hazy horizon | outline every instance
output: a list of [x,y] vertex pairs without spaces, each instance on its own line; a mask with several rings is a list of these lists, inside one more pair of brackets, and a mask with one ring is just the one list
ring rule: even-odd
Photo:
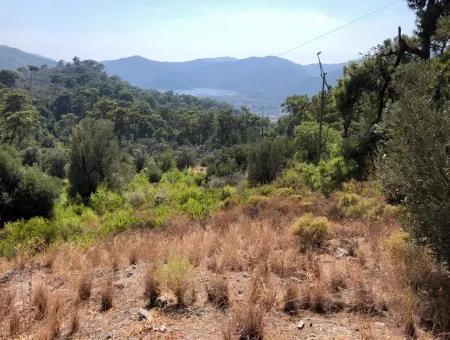
[[[101,0],[94,3],[83,0],[72,3],[53,0],[33,1],[18,0],[13,2],[0,1],[0,29],[3,33],[0,43],[12,47],[57,60],[71,60],[75,55],[82,59],[109,60],[139,55],[145,58],[160,61],[184,61],[207,58],[230,57],[241,59],[249,57],[277,56],[282,52],[342,25],[389,2],[375,3],[369,0],[336,2],[331,0],[324,0],[315,2],[286,0],[278,1],[217,1],[195,0],[188,3],[179,1],[168,3],[161,0],[149,1],[138,0],[126,1],[119,0],[111,1]],[[384,39],[395,36],[398,25],[402,26],[404,33],[412,33],[414,26],[414,13],[408,9],[404,1],[400,1],[385,9],[339,31],[281,57],[297,63],[308,64],[316,62],[316,52],[321,49],[325,63],[338,63],[357,58]]]

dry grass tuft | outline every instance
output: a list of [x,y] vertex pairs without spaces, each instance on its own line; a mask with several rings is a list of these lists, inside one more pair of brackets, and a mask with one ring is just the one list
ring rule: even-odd
[[[139,255],[138,248],[136,247],[132,247],[129,253],[128,260],[129,258],[129,264],[131,265],[135,265],[137,264],[139,259]],[[116,271],[117,269],[113,270]]]
[[81,278],[78,285],[78,293],[77,297],[79,301],[86,301],[90,298],[91,294],[92,284],[92,279],[90,275],[86,274],[81,277]]
[[33,306],[36,310],[36,314],[35,316],[36,320],[40,320],[44,319],[47,315],[48,314],[49,300],[49,295],[47,287],[42,283],[40,281],[35,287],[32,294],[32,304]]
[[228,307],[229,303],[229,294],[228,285],[226,281],[216,276],[212,276],[209,281],[207,288],[207,294],[208,300],[220,309],[224,309]]
[[11,290],[9,290],[4,292],[2,291],[0,295],[0,318],[6,317],[10,312],[13,306],[15,297],[15,293]]
[[151,308],[155,306],[155,303],[161,292],[160,290],[159,283],[155,278],[152,272],[148,271],[145,276],[144,281],[144,292],[143,294],[147,301],[147,305],[146,306],[147,308]]
[[260,306],[252,303],[248,303],[238,308],[234,311],[233,318],[233,322],[237,327],[239,339],[247,339],[262,340],[264,336],[264,309]]
[[283,311],[288,314],[294,314],[298,311],[299,303],[299,293],[297,285],[293,283],[289,283],[286,289],[283,299]]
[[325,314],[330,312],[338,306],[334,306],[333,301],[327,285],[321,281],[317,281],[308,287],[303,287],[302,291],[299,298],[299,303],[300,309],[309,310],[315,313],[321,314]]
[[348,288],[348,285],[346,275],[343,273],[335,270],[331,270],[330,273],[329,282],[329,286],[332,293],[338,293],[347,288]]
[[100,293],[100,311],[102,312],[106,312],[111,309],[113,305],[112,300],[113,302],[113,288],[110,281],[103,288]]
[[80,326],[80,322],[78,308],[73,312],[69,323],[69,327],[68,336],[72,336],[78,332]]
[[370,287],[362,280],[357,280],[353,291],[353,295],[352,306],[354,310],[360,313],[367,314],[374,314],[377,312],[375,295]]
[[158,280],[174,293],[177,299],[177,303],[179,307],[186,306],[186,301],[185,297],[186,293],[192,285],[193,275],[193,270],[192,266],[190,262],[187,258],[183,257],[170,257],[167,262],[158,269],[157,274]]
[[20,332],[20,316],[15,307],[12,307],[11,312],[10,310],[9,327],[9,332],[11,336],[15,336],[19,334]]

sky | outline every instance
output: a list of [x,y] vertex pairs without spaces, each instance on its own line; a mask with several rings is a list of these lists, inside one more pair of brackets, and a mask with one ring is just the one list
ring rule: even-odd
[[[27,0],[0,0],[0,45],[6,45],[59,60],[70,60],[75,56],[85,59],[108,60],[137,55],[160,61],[182,61],[200,58],[227,56],[241,58],[256,56],[277,55],[370,12],[395,0],[225,0]],[[405,0],[399,0],[391,6],[345,28],[282,56],[295,62],[305,64],[316,62],[316,53],[322,50],[322,57],[326,63],[349,61],[356,58],[387,38],[395,36],[399,25],[405,33],[413,33],[415,16],[408,8]]]

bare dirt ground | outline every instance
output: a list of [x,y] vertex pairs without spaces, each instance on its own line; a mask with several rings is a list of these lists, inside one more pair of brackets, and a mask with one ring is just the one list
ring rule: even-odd
[[[251,205],[235,207],[216,213],[203,227],[182,217],[174,218],[164,231],[141,230],[118,235],[93,246],[82,248],[63,244],[30,259],[18,259],[0,264],[0,338],[41,339],[71,338],[76,339],[239,339],[245,322],[262,320],[260,327],[263,339],[404,339],[409,330],[406,320],[408,303],[398,286],[398,274],[382,250],[382,240],[399,227],[395,220],[380,220],[370,221],[343,219],[337,217],[333,200],[319,197],[308,198],[308,205],[298,199],[274,197]],[[158,307],[145,309],[148,303],[143,294],[147,275],[154,272],[172,256],[181,256],[190,260],[193,269],[185,281],[185,306],[178,307],[173,292],[162,284]],[[309,211],[318,216],[327,216],[333,226],[333,235],[322,248],[301,253],[297,240],[290,231],[292,221]],[[208,299],[208,290],[211,280],[219,280],[228,287],[228,305],[221,309]],[[81,282],[89,282],[90,292],[88,297],[80,300],[80,286]],[[414,336],[424,339],[433,337],[418,327],[413,327]],[[105,311],[101,311],[106,291],[109,295],[112,307]],[[289,287],[293,292],[294,308],[289,308]],[[42,302],[37,301],[39,287]],[[248,312],[249,306],[255,306],[254,312]]]

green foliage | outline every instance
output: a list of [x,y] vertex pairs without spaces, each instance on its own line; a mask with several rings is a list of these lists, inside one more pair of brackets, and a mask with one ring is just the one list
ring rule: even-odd
[[13,149],[4,148],[0,148],[0,223],[21,218],[30,218],[34,216],[41,216],[48,217],[51,213],[54,202],[58,196],[58,183],[35,167],[22,167],[20,163],[17,155]]
[[427,244],[436,251],[442,260],[450,264],[450,149],[450,105],[447,78],[443,77],[437,61],[409,65],[401,69],[396,79],[395,84],[399,97],[397,102],[391,109],[387,118],[387,125],[390,139],[383,151],[385,153],[381,160],[378,168],[385,189],[390,197],[397,197],[402,201],[412,215],[413,220],[408,229],[414,239]]
[[49,217],[52,211],[54,203],[59,195],[59,187],[58,183],[35,167],[31,167],[22,169],[22,175],[14,194],[14,209],[16,216],[23,218],[29,218],[35,216],[40,216]]
[[280,172],[285,164],[287,157],[286,152],[287,148],[285,139],[280,138],[273,141],[267,139],[262,141],[262,142],[252,146],[249,151],[248,160],[248,179],[251,184],[266,184],[272,182]]
[[106,213],[103,217],[101,221],[101,227],[99,232],[101,236],[105,236],[122,232],[132,227],[137,225],[138,221],[132,209],[117,209],[119,210],[110,211]]
[[98,215],[103,215],[108,212],[113,212],[119,209],[125,205],[125,200],[120,194],[110,191],[104,186],[99,186],[95,192],[91,194],[90,199],[90,205]]
[[17,72],[9,70],[0,70],[0,84],[1,84],[7,87],[15,87],[17,79],[19,78],[19,74]]
[[[315,122],[304,122],[304,123],[296,127],[294,131],[294,145],[296,152],[296,158],[300,161],[311,162],[317,159],[319,128],[319,124]],[[342,138],[341,133],[328,125],[324,124],[322,131],[321,154],[321,159],[326,159],[335,157],[339,155],[342,149]]]
[[173,156],[173,153],[169,150],[166,151],[160,155],[158,162],[159,164],[159,168],[160,168],[162,172],[167,172],[174,168],[175,166],[175,160]]
[[194,166],[196,162],[196,158],[195,153],[192,149],[185,147],[178,152],[178,153],[176,157],[176,164],[177,168],[181,170]]
[[19,90],[10,90],[0,94],[0,106],[0,140],[4,143],[11,144],[15,143],[20,145],[23,142],[30,137],[35,134],[39,126],[39,113],[31,103],[31,98]]
[[117,141],[114,135],[113,126],[111,122],[104,120],[85,119],[79,123],[75,129],[72,141],[70,156],[70,168],[69,173],[70,189],[70,193],[73,197],[78,194],[85,200],[89,199],[90,194],[94,192],[99,184],[103,183],[108,186],[114,186],[113,178],[114,173],[118,171],[118,159],[119,153]]
[[68,156],[65,150],[58,148],[54,148],[52,149],[46,149],[41,157],[40,164],[41,168],[48,174],[55,177],[64,178],[66,175],[65,171],[68,164],[69,160]]
[[326,160],[322,160],[318,165],[303,163],[298,164],[298,170],[305,184],[313,190],[318,191],[328,196],[336,189],[338,189],[351,171],[352,167],[346,163],[343,157],[337,157]]
[[315,217],[309,213],[304,215],[295,221],[292,226],[292,233],[299,239],[300,245],[303,250],[310,249],[318,248],[330,237],[331,231],[331,225],[326,217]]

